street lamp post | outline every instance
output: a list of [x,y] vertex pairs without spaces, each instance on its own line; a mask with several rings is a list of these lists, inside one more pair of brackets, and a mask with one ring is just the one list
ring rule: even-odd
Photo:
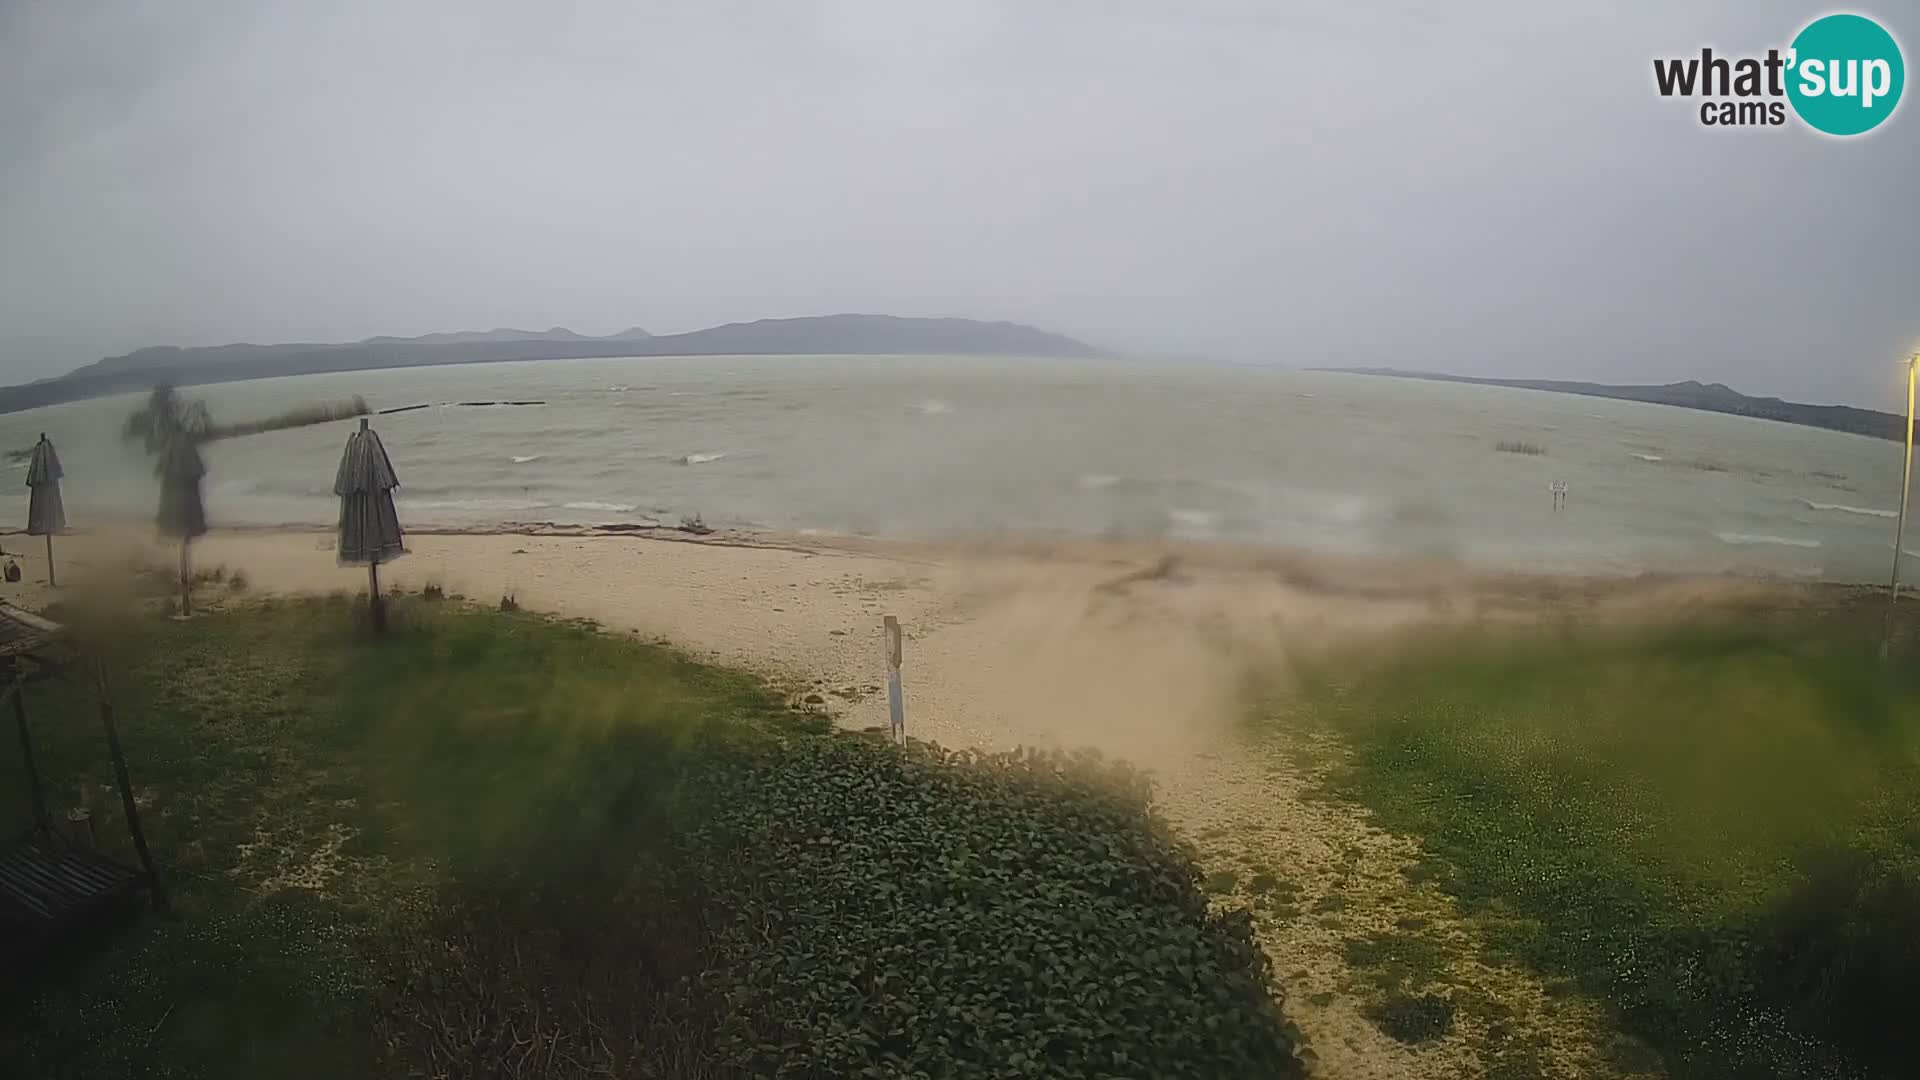
[[1902,488],[1899,514],[1893,551],[1888,610],[1881,652],[1883,660],[1889,655],[1903,550],[1904,527],[1908,511],[1913,461],[1915,422],[1915,395],[1916,375],[1920,370],[1920,353],[1916,353],[1907,361],[1907,404]]

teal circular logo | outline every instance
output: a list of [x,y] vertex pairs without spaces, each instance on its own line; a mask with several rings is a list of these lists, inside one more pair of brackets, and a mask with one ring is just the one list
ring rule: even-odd
[[1904,87],[1904,63],[1899,46],[1890,33],[1873,20],[1856,14],[1833,14],[1818,19],[1804,27],[1794,39],[1789,52],[1787,96],[1799,117],[1812,128],[1835,137],[1865,134],[1885,121],[1897,107]]

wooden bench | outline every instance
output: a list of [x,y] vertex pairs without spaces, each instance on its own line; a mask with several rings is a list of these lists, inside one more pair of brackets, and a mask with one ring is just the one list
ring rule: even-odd
[[[0,955],[31,950],[49,940],[72,923],[136,891],[147,890],[156,909],[165,909],[166,897],[147,846],[107,690],[104,672],[72,648],[61,625],[0,601],[0,706],[11,705],[34,824],[12,843],[0,848]],[[99,701],[100,717],[127,825],[140,866],[139,870],[65,837],[54,828],[36,758],[33,736],[22,693],[29,683],[81,673],[90,669]]]
[[34,830],[0,854],[0,932],[6,939],[7,952],[26,948],[58,933],[63,927],[146,887],[146,874],[98,853],[80,848],[60,838]]

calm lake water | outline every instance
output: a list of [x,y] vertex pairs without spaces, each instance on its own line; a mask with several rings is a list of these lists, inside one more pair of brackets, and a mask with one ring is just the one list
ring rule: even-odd
[[[1621,572],[1650,569],[1767,572],[1865,582],[1887,574],[1900,481],[1900,447],[1888,442],[1752,419],[1529,391],[1252,367],[926,357],[704,357],[546,361],[307,376],[192,388],[224,423],[359,393],[375,408],[476,399],[535,398],[541,407],[428,408],[375,419],[401,479],[405,524],[672,522],[697,513],[710,525],[907,536],[1051,532],[1103,536],[1207,538],[1345,552],[1444,554],[1479,564]],[[208,509],[215,524],[331,523],[337,507],[329,489],[350,421],[217,443],[208,448]],[[149,514],[157,496],[148,461],[116,435],[137,394],[0,416],[0,447],[26,447],[44,430],[61,450],[70,521]],[[0,494],[0,518],[25,525],[24,465]],[[1495,451],[1500,440],[1540,444],[1540,456]],[[1566,509],[1554,511],[1549,484],[1567,483]]]

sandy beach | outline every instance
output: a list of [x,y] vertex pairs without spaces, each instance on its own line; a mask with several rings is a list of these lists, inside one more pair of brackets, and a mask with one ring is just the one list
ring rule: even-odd
[[[1441,563],[1378,562],[1189,545],[1030,541],[963,545],[761,534],[530,527],[412,534],[409,555],[380,569],[382,588],[416,592],[428,584],[488,605],[509,594],[528,610],[593,620],[606,628],[672,644],[699,657],[752,670],[853,728],[886,723],[882,616],[900,618],[907,642],[904,669],[910,733],[954,747],[1092,746],[1151,766],[1210,745],[1230,722],[1241,680],[1255,670],[1269,675],[1306,652],[1357,643],[1424,626],[1486,623],[1576,613],[1642,612],[1709,603],[1767,586],[1721,579],[1504,577]],[[330,532],[232,529],[205,536],[192,547],[194,568],[244,572],[253,592],[364,592],[365,569],[336,565]],[[112,579],[134,565],[171,568],[178,556],[129,524],[61,537],[56,552],[62,587]],[[3,539],[25,572],[11,599],[37,608],[50,600],[41,541],[14,534]]]
[[[1385,642],[1408,632],[1544,620],[1659,617],[1788,587],[1722,578],[1560,578],[1492,575],[1447,564],[1386,563],[1213,547],[1037,541],[965,545],[779,535],[538,529],[413,534],[410,554],[382,569],[382,586],[418,593],[426,584],[489,606],[509,594],[528,610],[576,618],[760,673],[802,707],[822,709],[851,729],[885,725],[883,616],[899,617],[906,636],[903,673],[909,734],[957,748],[1094,747],[1152,771],[1162,809],[1208,865],[1271,864],[1303,884],[1305,904],[1336,893],[1350,902],[1348,926],[1389,925],[1411,913],[1469,939],[1475,931],[1431,885],[1412,885],[1403,872],[1418,854],[1411,841],[1382,832],[1355,809],[1308,796],[1316,777],[1283,760],[1243,752],[1231,735],[1249,678],[1284,679],[1289,665],[1323,650]],[[1360,1013],[1341,954],[1341,933],[1307,921],[1256,927],[1288,994],[1287,1011],[1311,1039],[1323,1077],[1444,1077],[1474,1072],[1469,1030],[1415,1050],[1387,1038]],[[241,529],[214,533],[193,546],[195,568],[245,574],[245,594],[208,584],[200,602],[215,605],[265,592],[364,591],[365,570],[336,565],[328,532]],[[132,566],[172,567],[174,550],[153,544],[149,530],[132,525],[61,537],[56,543],[61,590],[48,590],[40,540],[11,534],[3,542],[25,573],[6,598],[38,608],[65,592],[125,579]],[[1472,975],[1542,1035],[1561,1075],[1580,1075],[1595,1052],[1596,1010],[1565,999],[1551,1000],[1528,973],[1487,962]]]

